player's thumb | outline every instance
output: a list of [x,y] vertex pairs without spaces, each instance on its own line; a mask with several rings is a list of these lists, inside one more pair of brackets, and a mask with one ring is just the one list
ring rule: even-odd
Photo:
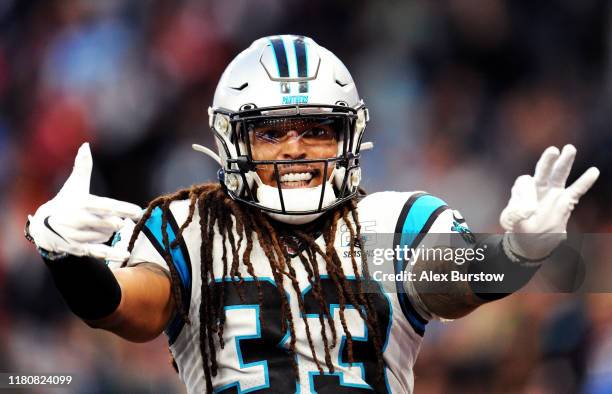
[[536,212],[538,202],[536,186],[534,178],[528,175],[524,175],[517,178],[513,187],[510,200],[500,215],[500,225],[507,231],[513,231],[516,224],[521,221],[528,219]]
[[72,195],[81,195],[89,193],[91,175],[93,164],[89,143],[86,142],[81,145],[76,155],[72,172],[62,188],[58,194],[58,195],[62,195],[70,193]]
[[503,210],[500,215],[500,224],[502,228],[506,231],[513,232],[517,223],[525,219],[524,215],[522,211],[519,207],[508,204]]

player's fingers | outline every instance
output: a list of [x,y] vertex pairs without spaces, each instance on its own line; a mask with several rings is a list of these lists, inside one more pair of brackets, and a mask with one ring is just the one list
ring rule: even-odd
[[121,229],[123,225],[123,221],[120,217],[114,216],[100,216],[92,214],[92,217],[82,220],[79,227],[85,228],[89,228],[94,229],[100,231],[106,231],[115,232]]
[[582,197],[592,186],[598,178],[600,173],[599,169],[595,167],[591,167],[584,173],[570,186],[567,189],[570,194],[570,198],[576,201]]
[[559,157],[556,161],[554,165],[550,176],[549,181],[550,186],[557,187],[564,187],[572,167],[576,153],[576,149],[573,145],[569,144],[564,146]]
[[129,218],[137,220],[141,217],[143,210],[138,205],[127,202],[104,197],[102,197],[91,195],[87,200],[84,208],[89,212],[103,216],[117,216],[123,218]]
[[102,216],[94,214],[84,209],[80,209],[72,215],[63,215],[54,217],[54,222],[63,227],[60,229],[64,231],[67,229],[73,229],[77,231],[86,230],[91,230],[108,233],[117,232],[123,225],[123,221],[121,218],[114,216]]
[[540,187],[548,185],[548,180],[553,168],[555,162],[559,156],[560,152],[558,148],[554,146],[551,146],[545,149],[537,163],[535,168],[534,177],[536,185]]
[[89,193],[90,182],[93,163],[89,143],[86,142],[81,145],[76,155],[72,172],[62,188],[58,194],[65,194],[69,193],[74,194],[85,194]]
[[[121,218],[116,216],[106,216],[102,218],[105,220],[104,221],[104,225],[105,224],[111,227],[115,231],[119,231],[124,225],[124,219]],[[130,221],[132,220],[130,219],[126,219]]]
[[130,253],[124,249],[111,247],[106,245],[100,244],[88,244],[84,246],[88,255],[96,258],[113,261],[122,261],[130,257]]
[[82,256],[87,255],[87,253],[82,246],[82,244],[77,244],[67,243],[62,246],[58,252],[64,252],[74,256]]
[[113,233],[97,231],[92,229],[93,230],[66,230],[63,234],[65,238],[71,241],[79,243],[103,243],[107,241]]

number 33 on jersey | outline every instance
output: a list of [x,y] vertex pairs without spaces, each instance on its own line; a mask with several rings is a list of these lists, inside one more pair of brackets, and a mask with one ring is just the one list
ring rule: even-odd
[[[290,326],[281,322],[281,299],[264,251],[255,241],[251,257],[258,283],[246,269],[242,269],[241,295],[231,283],[224,287],[224,348],[216,344],[218,372],[212,379],[215,393],[411,393],[413,388],[413,368],[427,321],[414,309],[413,304],[399,283],[396,288],[378,286],[372,297],[379,327],[384,369],[383,379],[379,379],[374,336],[357,310],[365,305],[354,305],[345,299],[345,322],[353,343],[353,363],[349,363],[347,340],[339,314],[340,299],[323,261],[319,263],[320,284],[329,315],[334,323],[337,336],[336,346],[331,349],[330,355],[334,370],[329,372],[325,364],[324,340],[332,340],[321,335],[321,322],[328,324],[314,295],[308,274],[296,256],[293,262],[300,291],[299,295],[285,277],[284,290],[291,309],[296,336],[294,365],[288,347]],[[176,317],[167,326],[170,348],[178,366],[180,378],[184,381],[190,393],[206,392],[200,345],[199,311],[201,299],[200,251],[201,237],[198,217],[183,232],[183,242],[172,250],[172,259],[180,278],[185,302],[189,304],[190,325]],[[442,200],[424,193],[383,192],[369,195],[359,203],[360,222],[369,224],[364,232],[392,234],[403,233],[410,236],[395,236],[392,244],[409,242],[412,247],[418,246],[419,238],[410,235],[431,232],[449,232],[454,223],[453,212]],[[163,248],[161,211],[156,209],[137,240],[128,264],[133,265],[143,262],[152,262],[169,269],[160,252]],[[189,201],[172,202],[167,228],[170,244],[188,214]],[[357,281],[349,253],[344,253],[342,226],[339,222],[335,243],[346,277],[356,292]],[[222,278],[222,242],[220,234],[215,234],[213,257],[215,283],[209,283],[210,289],[232,280],[228,277]],[[313,346],[323,373],[317,367],[308,341],[305,321],[307,321]],[[124,234],[116,247],[124,247],[130,234]],[[405,262],[397,262],[396,270],[406,269]],[[320,236],[317,242],[324,249],[324,241]],[[300,299],[306,314],[300,312]]]

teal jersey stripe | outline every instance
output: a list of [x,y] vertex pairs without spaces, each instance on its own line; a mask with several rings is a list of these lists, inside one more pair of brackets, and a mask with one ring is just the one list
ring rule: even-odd
[[[188,253],[183,241],[180,245],[171,249],[170,252],[173,263],[178,273],[182,285],[181,290],[182,298],[186,303],[190,303],[191,289],[191,272],[189,260],[189,256],[185,256],[184,253]],[[145,224],[143,231],[156,249],[160,254],[164,251],[162,231],[162,212],[161,208],[157,207],[152,212],[151,216]],[[170,346],[174,343],[184,326],[184,322],[179,314],[175,314],[169,323],[165,330]],[[166,229],[168,236],[169,246],[176,238],[175,231],[173,227],[179,230],[174,218],[170,212]]]
[[[174,248],[171,248],[170,253],[175,266],[179,274],[181,281],[186,288],[191,288],[191,279],[185,258],[180,247],[178,246]],[[150,218],[147,221],[145,225],[154,236],[161,247],[164,250],[162,231],[162,211],[160,207],[156,207],[153,211]],[[175,233],[169,224],[166,228],[169,244],[171,244],[176,238]]]
[[[409,248],[416,248],[424,235],[429,229],[437,217],[447,206],[444,201],[436,197],[422,193],[415,193],[406,202],[400,214],[396,228],[396,239],[395,244],[403,249],[405,246]],[[420,335],[424,335],[425,328],[427,321],[418,314],[408,299],[403,287],[403,282],[396,282],[397,293],[402,311],[409,322],[416,332]],[[401,260],[397,260],[395,266],[395,272],[398,273],[405,269],[407,261]]]
[[439,208],[447,205],[444,201],[432,195],[423,195],[414,202],[407,216],[402,229],[402,236],[400,246],[416,247],[419,245],[413,245],[415,239],[422,229],[432,214]]

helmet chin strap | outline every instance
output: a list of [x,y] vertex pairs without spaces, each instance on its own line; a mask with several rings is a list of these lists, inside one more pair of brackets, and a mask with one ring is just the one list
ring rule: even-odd
[[[292,188],[282,189],[284,206],[286,211],[302,211],[317,210],[322,192],[322,184],[318,186],[310,188]],[[267,208],[282,210],[278,188],[264,184],[261,180],[257,173],[252,174],[257,185],[257,189],[256,193],[259,204]],[[264,212],[274,219],[287,224],[305,224],[313,221],[321,216],[324,212],[303,215],[274,213],[265,211]],[[329,206],[336,201],[336,196],[335,191],[330,181],[326,179],[325,192],[323,199],[322,208]]]

